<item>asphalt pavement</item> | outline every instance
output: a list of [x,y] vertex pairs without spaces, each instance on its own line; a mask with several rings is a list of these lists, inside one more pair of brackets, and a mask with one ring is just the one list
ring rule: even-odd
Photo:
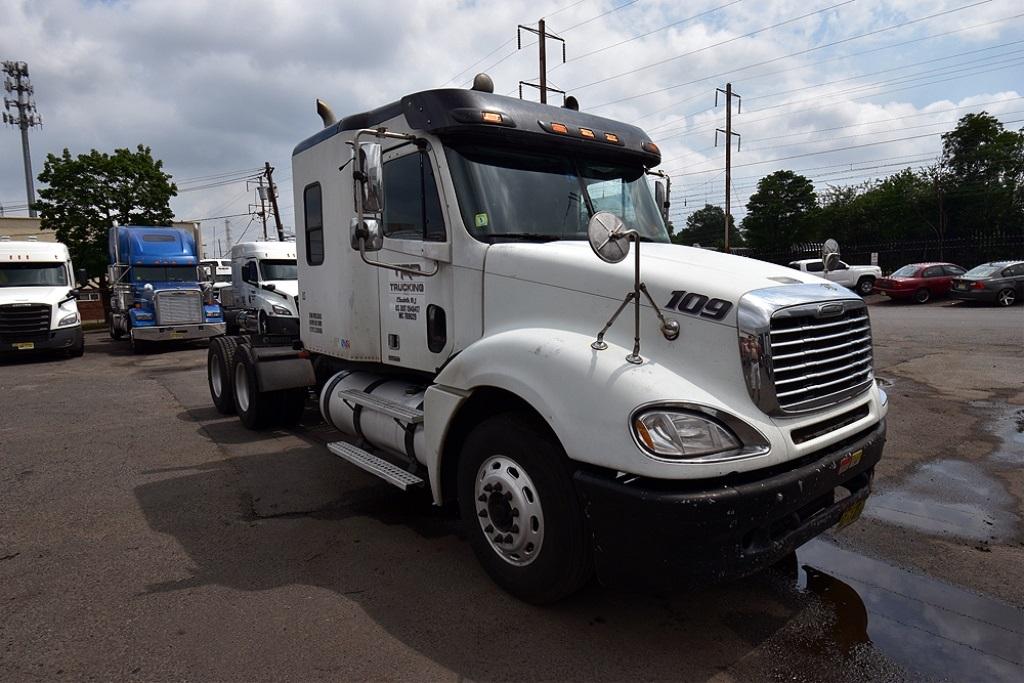
[[169,348],[138,356],[99,333],[88,333],[84,359],[0,360],[0,680],[114,680],[692,680],[701,681],[1020,680],[1024,674],[1024,534],[1021,527],[1024,467],[1024,305],[1009,310],[938,302],[919,307],[871,299],[877,373],[887,384],[891,402],[889,441],[864,517],[852,526],[810,542],[784,567],[740,582],[672,594],[626,593],[592,585],[569,600],[543,609],[526,605],[501,592],[483,573],[463,539],[455,512],[433,507],[424,494],[404,494],[331,455],[322,444],[340,437],[324,425],[311,405],[299,430],[253,433],[213,410],[206,384],[204,347]]

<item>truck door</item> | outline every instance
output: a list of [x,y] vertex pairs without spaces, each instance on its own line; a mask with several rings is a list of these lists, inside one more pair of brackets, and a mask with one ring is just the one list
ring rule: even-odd
[[430,277],[407,274],[381,267],[378,274],[381,324],[381,357],[383,362],[413,369],[434,371],[444,363],[453,345],[454,318],[451,261],[451,237],[436,179],[436,161],[431,150],[421,151],[411,145],[401,145],[383,153],[383,248],[379,253],[381,261],[403,265],[426,272],[437,268],[437,273]]
[[240,294],[244,297],[246,307],[251,309],[258,307],[257,292],[259,284],[259,277],[257,261],[255,258],[248,258],[244,263],[241,270],[242,281],[243,281]]

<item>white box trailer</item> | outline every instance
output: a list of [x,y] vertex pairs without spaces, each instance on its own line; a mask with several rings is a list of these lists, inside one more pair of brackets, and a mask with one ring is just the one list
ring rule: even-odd
[[782,266],[671,244],[647,174],[661,161],[658,147],[637,127],[582,112],[494,95],[485,75],[470,90],[432,89],[339,121],[319,102],[325,128],[295,147],[292,168],[297,222],[299,337],[274,346],[262,337],[223,337],[210,349],[210,392],[221,411],[235,411],[250,428],[299,419],[308,388],[316,389],[323,418],[352,439],[330,444],[330,451],[402,488],[427,486],[436,504],[457,500],[474,551],[495,582],[526,601],[547,602],[574,592],[595,571],[603,581],[681,582],[742,575],[770,565],[821,531],[854,520],[864,503],[885,439],[886,396],[874,381],[869,317],[863,301],[844,288]]

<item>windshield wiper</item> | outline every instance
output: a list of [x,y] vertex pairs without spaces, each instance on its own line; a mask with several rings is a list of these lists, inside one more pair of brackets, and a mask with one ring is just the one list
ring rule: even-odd
[[529,241],[542,242],[557,241],[564,238],[562,236],[542,233],[496,233],[487,236],[490,243],[494,243],[499,240],[506,239],[512,241]]

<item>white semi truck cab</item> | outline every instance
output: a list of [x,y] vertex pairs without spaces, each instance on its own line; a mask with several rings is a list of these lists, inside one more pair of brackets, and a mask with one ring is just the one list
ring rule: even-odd
[[260,334],[273,334],[298,335],[298,323],[296,246],[294,242],[260,241],[235,244],[231,250],[231,284],[220,291],[221,304],[224,309],[227,323],[233,329],[249,329]]
[[747,574],[769,566],[826,529],[853,521],[863,506],[885,441],[887,400],[873,377],[870,321],[863,301],[845,288],[779,265],[671,244],[648,178],[661,159],[658,148],[640,128],[577,111],[494,95],[489,78],[481,74],[471,90],[429,90],[339,121],[325,104],[317,103],[325,127],[293,150],[293,177],[297,223],[299,336],[285,344],[269,345],[260,337],[223,337],[210,346],[209,377],[214,404],[254,428],[299,420],[308,388],[316,389],[323,419],[349,438],[328,445],[331,452],[402,488],[427,487],[437,505],[456,500],[471,543],[484,568],[503,588],[530,602],[550,602],[577,590],[595,571],[601,580],[675,585]]
[[61,350],[73,356],[81,356],[84,352],[84,337],[76,297],[75,273],[67,247],[60,243],[29,241],[13,241],[0,238],[0,353],[25,353],[50,350]]

